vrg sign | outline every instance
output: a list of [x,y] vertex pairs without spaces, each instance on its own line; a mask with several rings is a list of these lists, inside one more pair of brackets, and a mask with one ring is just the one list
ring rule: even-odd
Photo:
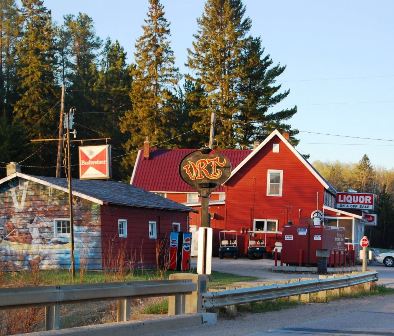
[[196,189],[207,188],[213,189],[226,181],[230,175],[231,171],[231,163],[227,158],[218,152],[205,153],[200,151],[195,151],[185,157],[182,161],[179,167],[180,175],[184,181]]
[[370,193],[346,193],[342,192],[337,194],[336,198],[337,208],[354,209],[363,209],[374,210],[374,203],[375,195]]

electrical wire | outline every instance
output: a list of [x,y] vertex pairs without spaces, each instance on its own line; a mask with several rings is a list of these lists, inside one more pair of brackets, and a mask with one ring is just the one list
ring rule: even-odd
[[326,133],[320,132],[303,130],[299,130],[300,133],[314,134],[319,135],[329,136],[346,138],[364,140],[379,141],[390,142],[394,142],[394,139],[376,138],[366,137],[354,136],[339,134]]

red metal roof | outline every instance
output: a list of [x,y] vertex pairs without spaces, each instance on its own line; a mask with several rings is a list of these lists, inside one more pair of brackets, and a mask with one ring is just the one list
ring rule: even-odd
[[[151,150],[149,159],[144,159],[141,151],[139,154],[134,169],[136,170],[133,174],[132,185],[149,191],[176,192],[192,192],[196,191],[182,180],[179,174],[179,164],[185,156],[196,150],[197,149],[158,149],[154,150]],[[230,159],[233,169],[252,151],[250,150],[225,149],[219,151]],[[224,189],[220,187],[214,191],[221,191]]]

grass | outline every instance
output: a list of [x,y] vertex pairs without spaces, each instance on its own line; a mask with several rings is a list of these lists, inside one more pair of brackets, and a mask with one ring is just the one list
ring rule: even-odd
[[237,275],[229,273],[219,272],[213,271],[209,279],[209,289],[215,289],[222,288],[237,282],[245,282],[254,281],[258,279],[258,278],[250,276],[245,276]]
[[238,311],[243,312],[262,313],[274,311],[277,311],[294,307],[300,304],[299,302],[293,301],[289,301],[288,299],[284,298],[285,299],[280,299],[264,301],[260,302],[254,302],[250,304],[246,305],[241,305],[238,309]]

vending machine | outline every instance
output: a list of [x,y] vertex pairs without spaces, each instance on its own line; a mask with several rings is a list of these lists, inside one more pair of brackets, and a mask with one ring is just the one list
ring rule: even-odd
[[192,234],[188,232],[171,232],[170,237],[169,266],[169,270],[186,271],[190,270],[190,262],[191,246]]

